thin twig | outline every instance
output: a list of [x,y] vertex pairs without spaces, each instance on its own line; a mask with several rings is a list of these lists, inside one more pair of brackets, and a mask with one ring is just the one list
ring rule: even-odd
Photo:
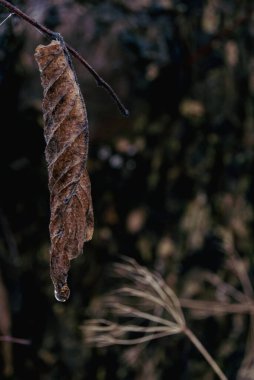
[[242,286],[244,292],[247,298],[251,299],[253,296],[253,289],[248,273],[243,261],[238,255],[236,251],[234,251],[234,253],[229,255],[229,258],[231,262],[232,268],[237,276]]
[[0,27],[1,26],[15,13],[11,13],[0,23]]
[[115,338],[107,334],[99,336],[88,338],[86,339],[86,343],[91,344],[95,343],[98,347],[104,347],[112,345],[127,345],[125,346],[132,345],[141,344],[147,342],[164,337],[173,335],[178,334],[182,332],[181,328],[176,327],[175,330],[168,330],[164,332],[160,332],[142,336],[144,337],[137,338],[121,339]]
[[[246,265],[243,260],[238,253],[233,245],[233,249],[225,249],[229,259],[229,267],[231,270],[237,277],[242,287],[246,301],[241,303],[244,304],[248,303],[253,305],[254,297],[254,292],[251,280]],[[247,379],[249,373],[253,373],[253,360],[254,338],[254,318],[253,308],[249,311],[250,317],[250,321],[248,331],[248,339],[245,345],[245,351],[244,358],[241,364],[241,366],[237,374],[237,380]]]
[[230,284],[225,282],[217,275],[209,272],[205,274],[205,280],[217,288],[217,291],[233,298],[239,303],[245,303],[246,301],[246,294],[239,290]]
[[146,319],[146,320],[160,324],[164,326],[172,327],[176,326],[176,323],[167,320],[163,318],[158,317],[149,313],[143,312],[136,308],[119,303],[113,301],[110,305],[108,302],[107,306],[111,306],[112,310],[118,315],[128,315],[139,318]]
[[139,266],[133,259],[123,257],[125,263],[118,263],[114,265],[115,270],[115,274],[128,278],[141,290],[144,285],[146,289],[149,286],[154,293],[155,291],[156,297],[159,296],[159,299],[163,300],[164,304],[167,304],[168,311],[178,323],[185,323],[184,319],[179,302],[176,296],[172,290],[166,285],[164,281],[159,279],[158,275],[153,274],[143,267]]
[[74,49],[69,45],[67,43],[66,46],[70,53],[81,62],[95,79],[97,83],[98,86],[104,88],[111,96],[114,99],[118,106],[122,114],[127,117],[129,115],[129,111],[125,107],[120,100],[110,85],[102,79],[99,75],[83,57]]
[[211,367],[221,380],[227,380],[227,378],[225,375],[211,356],[202,344],[192,332],[187,327],[183,332],[190,340],[200,353],[206,360]]
[[125,325],[121,325],[121,326],[115,323],[110,324],[112,325],[107,325],[103,324],[101,325],[99,324],[100,320],[95,320],[91,322],[89,319],[87,324],[85,328],[91,333],[106,332],[111,332],[115,335],[119,330],[119,334],[130,333],[134,332],[137,333],[142,333],[140,332],[147,333],[168,332],[169,328],[166,326],[160,326],[156,325],[156,326],[145,327],[129,324]]
[[[181,318],[179,320],[179,314],[178,309],[174,312],[175,304],[162,300],[162,297],[156,297],[149,293],[130,287],[123,287],[119,289],[118,289],[113,293],[116,293],[119,297],[128,295],[129,296],[136,297],[140,301],[143,299],[154,303],[160,306],[171,315],[172,315],[176,322],[184,324],[184,318],[181,314]],[[152,280],[149,284],[153,285]]]
[[238,303],[223,303],[211,301],[198,300],[186,299],[180,299],[181,307],[200,311],[204,311],[214,314],[223,314],[227,313],[238,314],[250,314],[254,312],[254,304],[250,302],[242,303],[236,304]]
[[0,341],[14,343],[25,345],[30,345],[31,343],[31,341],[30,340],[17,338],[10,336],[0,336]]
[[[233,270],[235,274],[238,278],[242,286],[246,299],[253,303],[253,288],[249,274],[246,266],[243,260],[235,249],[231,252],[228,252],[229,258],[231,261],[231,265]],[[247,378],[246,373],[252,371],[253,365],[253,359],[254,337],[253,329],[254,327],[254,314],[250,312],[250,321],[248,335],[248,339],[245,346],[245,354],[239,371],[238,372],[237,379],[243,379]]]
[[[121,112],[124,116],[128,116],[129,112],[122,103],[110,85],[106,82],[100,76],[82,56],[74,49],[69,45],[65,44],[69,52],[83,64],[94,78],[95,78],[97,85],[103,88],[107,91],[117,104]],[[54,32],[35,20],[29,16],[12,4],[5,0],[0,0],[0,4],[1,4],[12,12],[26,21],[47,36],[54,39],[58,38],[59,34]]]

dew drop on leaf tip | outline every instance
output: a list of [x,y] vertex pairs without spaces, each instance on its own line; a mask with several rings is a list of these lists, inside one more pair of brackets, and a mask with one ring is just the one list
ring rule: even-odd
[[55,289],[54,292],[55,297],[57,301],[62,302],[66,302],[68,300],[70,292],[69,289],[70,288],[64,289],[63,288],[59,291]]

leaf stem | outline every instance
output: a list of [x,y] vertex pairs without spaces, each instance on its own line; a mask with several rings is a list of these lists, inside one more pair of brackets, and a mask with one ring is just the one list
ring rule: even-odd
[[[95,79],[98,86],[104,88],[115,101],[121,113],[125,116],[129,116],[129,111],[125,107],[110,85],[106,82],[104,80],[92,67],[77,51],[70,46],[71,45],[66,44],[68,51],[77,59],[81,62]],[[0,0],[0,4],[11,11],[13,13],[20,17],[50,38],[56,38],[59,34],[54,32],[32,18],[26,14],[18,8],[12,4],[5,0]]]

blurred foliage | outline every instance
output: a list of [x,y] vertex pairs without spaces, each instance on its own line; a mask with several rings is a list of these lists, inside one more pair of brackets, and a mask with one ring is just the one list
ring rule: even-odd
[[[42,88],[33,55],[36,46],[47,41],[40,33],[15,16],[0,27],[0,94],[1,116],[0,162],[1,181],[0,216],[0,265],[2,281],[8,295],[11,318],[11,336],[31,340],[31,346],[12,344],[12,361],[8,350],[8,364],[2,355],[0,361],[0,370],[5,378],[125,380],[129,379],[146,380],[213,378],[210,370],[190,344],[179,337],[166,338],[149,344],[145,349],[137,347],[129,348],[90,349],[84,345],[79,327],[90,312],[99,312],[98,297],[115,285],[105,270],[122,255],[133,257],[139,262],[159,272],[178,295],[209,300],[216,295],[199,280],[205,272],[211,271],[221,279],[240,287],[226,265],[230,252],[237,251],[244,262],[251,278],[253,274],[253,221],[254,181],[252,177],[254,165],[254,108],[253,1],[199,0],[111,0],[105,1],[29,0],[14,2],[30,15],[51,28],[60,32],[96,69],[114,88],[129,108],[131,115],[128,119],[123,118],[106,93],[98,89],[86,70],[74,62],[87,107],[91,133],[89,165],[95,214],[95,236],[85,247],[85,254],[72,265],[70,282],[72,294],[69,303],[62,305],[54,300],[48,269],[48,231],[49,209],[41,110]],[[231,314],[219,318],[189,319],[193,329],[230,378],[235,379],[242,362],[248,333],[248,317]],[[8,13],[1,7],[1,21]]]

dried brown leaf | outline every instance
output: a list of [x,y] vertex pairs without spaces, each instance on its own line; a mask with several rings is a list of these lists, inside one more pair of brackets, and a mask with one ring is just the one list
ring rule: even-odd
[[63,43],[58,41],[52,41],[48,46],[39,45],[36,49],[35,58],[39,66],[44,94],[43,106],[44,128],[44,134],[47,146],[45,151],[49,177],[50,203],[51,212],[50,227],[51,248],[50,271],[55,290],[56,299],[63,302],[67,300],[70,292],[67,283],[67,278],[71,259],[76,258],[82,251],[84,242],[92,239],[93,229],[93,213],[90,182],[86,167],[88,148],[88,123],[85,105],[69,57],[66,52]]

